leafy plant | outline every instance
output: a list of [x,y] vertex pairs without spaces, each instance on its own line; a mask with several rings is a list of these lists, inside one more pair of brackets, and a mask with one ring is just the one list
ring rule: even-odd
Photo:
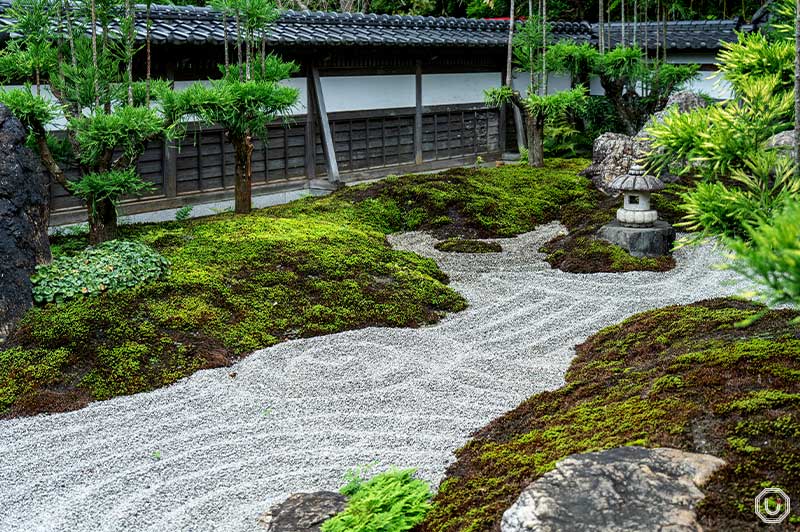
[[692,172],[701,174],[708,178],[719,178],[729,175],[734,169],[745,167],[745,161],[763,152],[765,142],[776,133],[791,127],[787,120],[791,113],[794,105],[792,93],[781,89],[781,82],[775,75],[743,78],[738,85],[739,98],[734,101],[722,103],[684,113],[676,109],[668,111],[661,122],[653,123],[648,129],[654,148],[649,157],[650,166],[657,170],[671,169],[680,173]]
[[589,46],[584,46],[561,42],[551,47],[547,53],[553,60],[548,62],[555,71],[570,73],[574,81],[587,84],[590,75],[597,75],[605,92],[605,97],[612,105],[625,132],[630,135],[634,135],[641,129],[652,114],[664,107],[670,95],[694,77],[697,71],[697,65],[676,65],[648,59],[641,48],[635,47],[618,46],[604,54]]
[[85,200],[89,206],[92,217],[97,216],[99,204],[109,202],[115,209],[120,199],[127,195],[140,195],[153,189],[153,184],[144,181],[131,170],[114,171],[87,174],[79,180],[68,182],[68,189],[77,196]]
[[764,295],[771,304],[800,304],[800,199],[795,199],[787,203],[776,215],[754,226],[747,226],[747,239],[728,239],[728,244],[735,253],[735,259],[729,267],[764,287]]
[[735,239],[747,239],[751,227],[757,226],[777,212],[800,194],[800,180],[795,175],[794,163],[787,156],[774,152],[765,152],[753,156],[745,162],[745,168],[731,171],[730,185],[719,181],[698,183],[696,187],[682,195],[686,215],[680,225],[691,231],[698,232],[700,238],[721,235],[731,241]]
[[169,267],[168,261],[154,250],[139,242],[114,240],[100,244],[73,256],[63,256],[54,260],[50,265],[39,266],[31,278],[34,301],[38,303],[62,302],[76,297],[133,288],[159,278],[167,272]]
[[187,220],[190,218],[193,207],[192,205],[185,205],[176,210],[175,217],[175,221],[182,222]]
[[345,510],[322,524],[321,532],[401,532],[410,530],[422,521],[430,508],[431,488],[425,481],[414,478],[414,469],[400,470],[392,470],[378,475],[358,486],[352,494]]

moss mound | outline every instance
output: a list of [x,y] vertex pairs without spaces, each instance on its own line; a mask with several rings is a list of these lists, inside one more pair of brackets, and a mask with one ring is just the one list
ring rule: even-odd
[[[752,509],[752,500],[764,486],[777,485],[789,493],[800,493],[800,328],[791,322],[799,313],[785,310],[770,311],[760,320],[743,329],[735,325],[764,309],[740,300],[724,299],[664,308],[640,314],[596,334],[579,347],[562,389],[535,395],[515,409],[482,429],[458,453],[420,530],[441,532],[499,530],[500,517],[529,483],[554,467],[554,463],[567,455],[627,445],[664,446],[714,454],[729,464],[716,472],[704,489],[707,496],[698,510],[702,525],[708,530],[760,530],[760,524]],[[792,523],[800,522],[795,514]]]
[[475,240],[454,238],[438,242],[433,247],[441,252],[464,253],[496,253],[502,251],[502,247],[499,243],[493,242],[487,242],[479,240]]
[[[402,230],[432,228],[448,234],[514,235],[556,218],[563,204],[578,202],[591,204],[587,180],[576,175],[587,161],[550,161],[544,169],[517,167],[481,170],[459,169],[439,174],[396,177],[371,185],[349,188],[324,198],[311,198],[241,216],[225,215],[188,221],[122,227],[120,237],[149,245],[168,259],[173,273],[146,286],[34,308],[24,318],[0,354],[0,417],[77,408],[89,401],[149,390],[171,383],[199,369],[226,365],[247,353],[288,339],[336,332],[370,325],[414,326],[435,321],[444,313],[465,308],[465,301],[445,284],[449,281],[432,260],[390,249],[384,234]],[[53,254],[65,256],[80,252],[87,243],[84,235],[54,238]]]
[[[588,210],[579,205],[566,205],[562,221],[570,231],[568,235],[556,237],[541,248],[547,255],[546,259],[552,267],[571,273],[625,272],[632,271],[666,271],[675,267],[675,260],[670,256],[651,258],[636,258],[620,247],[595,237],[600,227],[614,220],[621,200],[617,198],[608,198],[598,191],[594,191],[595,199],[594,208]],[[686,190],[687,185],[669,184],[664,191],[653,195],[652,202],[662,219],[674,224],[683,216],[679,194]]]

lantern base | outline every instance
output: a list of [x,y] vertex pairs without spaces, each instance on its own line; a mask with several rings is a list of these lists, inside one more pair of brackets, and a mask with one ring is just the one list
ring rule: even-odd
[[676,231],[669,223],[659,220],[649,227],[628,227],[616,220],[600,228],[599,237],[628,251],[634,257],[653,257],[666,255],[670,253],[676,237]]
[[658,215],[656,210],[631,210],[623,208],[617,210],[616,216],[617,220],[621,225],[629,227],[653,227],[654,223],[658,220]]

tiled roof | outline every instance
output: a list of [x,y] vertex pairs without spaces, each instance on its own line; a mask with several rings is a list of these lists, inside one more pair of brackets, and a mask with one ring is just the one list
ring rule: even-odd
[[[721,42],[735,42],[737,38],[736,31],[751,31],[751,27],[742,24],[741,18],[726,20],[676,21],[667,22],[666,41],[668,50],[718,50]],[[649,22],[637,24],[637,44],[644,46],[651,50],[664,45],[664,23]],[[611,23],[608,33],[612,47],[622,42],[622,25],[618,23]],[[633,24],[629,22],[625,26],[625,43],[629,45],[633,44]],[[599,35],[599,24],[593,24],[593,31]]]
[[[502,47],[507,44],[508,21],[457,18],[339,13],[286,11],[272,26],[267,43],[273,46],[413,46]],[[151,39],[154,44],[221,44],[224,38],[221,14],[209,8],[188,6],[152,5],[151,10]],[[590,42],[593,36],[589,23],[557,22],[552,26],[556,38]],[[143,41],[145,36],[145,6],[137,5],[137,38]],[[234,39],[234,21],[228,17],[229,41]],[[0,10],[9,5],[7,0],[1,0]],[[9,23],[0,16],[0,24]]]
[[[377,46],[478,47],[505,47],[507,42],[508,21],[499,20],[345,13],[287,11],[272,25],[267,42],[272,46]],[[221,13],[205,7],[162,5],[152,5],[151,10],[151,39],[154,44],[221,44],[223,40]],[[736,41],[736,30],[751,30],[750,26],[743,26],[740,19],[702,21],[674,21],[667,24],[667,45],[669,49],[684,50],[717,50],[721,41]],[[552,26],[552,39],[598,44],[598,25],[584,22],[554,22]],[[650,22],[637,24],[637,43],[647,43],[648,48],[653,49],[662,42],[663,24]],[[137,38],[142,42],[145,37],[145,6],[137,5]],[[613,22],[610,26],[610,42],[613,47],[621,41],[621,24]],[[633,24],[626,24],[626,43],[632,43]],[[229,42],[234,40],[234,21],[228,18]],[[9,0],[0,0],[0,13],[10,5]],[[0,28],[10,22],[0,14]]]

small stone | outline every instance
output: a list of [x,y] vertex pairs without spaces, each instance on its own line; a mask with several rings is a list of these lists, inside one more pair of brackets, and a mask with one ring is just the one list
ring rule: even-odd
[[323,523],[327,520],[345,509],[347,502],[347,497],[336,492],[323,491],[308,493],[299,493],[291,495],[283,502],[274,506],[258,517],[258,523],[269,532],[319,532]]
[[512,507],[503,514],[501,532],[554,532],[566,530],[597,531],[623,530],[633,532],[648,532],[656,530],[687,531],[701,531],[695,512],[696,505],[705,497],[700,488],[717,469],[726,463],[713,455],[692,453],[666,448],[621,447],[605,451],[572,455],[558,462],[555,469],[547,473],[526,488]]

